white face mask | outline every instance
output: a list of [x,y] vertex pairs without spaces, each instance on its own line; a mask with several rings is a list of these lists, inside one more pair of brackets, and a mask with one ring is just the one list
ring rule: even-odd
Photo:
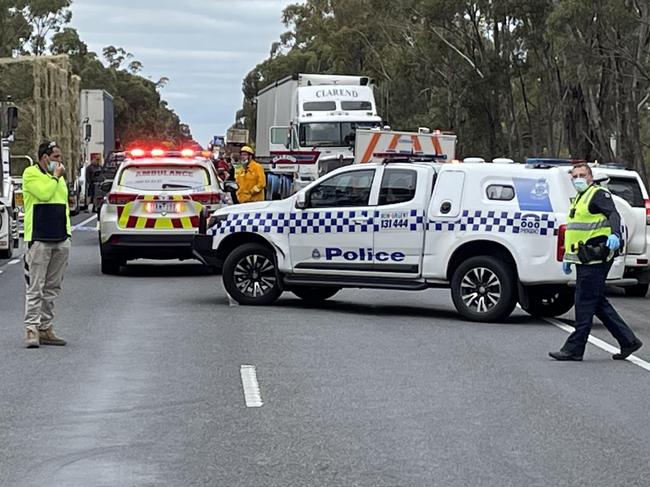
[[54,172],[58,165],[58,162],[54,161],[50,161],[48,164],[48,171],[52,173]]
[[586,179],[587,178],[578,177],[580,178],[574,178],[572,181],[574,186],[578,192],[582,193],[588,189],[589,185]]

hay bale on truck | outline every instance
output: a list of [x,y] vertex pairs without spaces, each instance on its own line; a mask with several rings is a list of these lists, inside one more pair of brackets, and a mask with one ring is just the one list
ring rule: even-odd
[[78,195],[79,191],[78,182],[81,158],[80,101],[80,89],[81,79],[73,74],[68,55],[58,56],[35,56],[12,58],[0,58],[0,99],[5,99],[9,96],[18,107],[20,120],[11,150],[13,155],[26,155],[36,158],[38,146],[44,139],[56,141],[62,152],[67,171],[66,176],[70,190],[70,205],[73,212],[77,209]]

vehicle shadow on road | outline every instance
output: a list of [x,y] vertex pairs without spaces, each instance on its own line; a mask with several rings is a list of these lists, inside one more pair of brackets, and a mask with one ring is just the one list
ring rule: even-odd
[[[286,308],[318,310],[331,312],[369,316],[378,316],[383,317],[390,316],[443,319],[456,322],[467,322],[455,311],[434,306],[424,307],[386,304],[382,305],[344,302],[333,299],[320,303],[309,303],[299,299],[281,298],[275,306],[281,306]],[[526,324],[539,325],[539,319],[526,315],[513,315],[504,322],[491,323],[501,325],[522,325]]]
[[211,269],[204,265],[197,263],[151,264],[147,263],[138,264],[138,262],[121,267],[120,276],[146,278],[157,277],[190,277],[213,276]]

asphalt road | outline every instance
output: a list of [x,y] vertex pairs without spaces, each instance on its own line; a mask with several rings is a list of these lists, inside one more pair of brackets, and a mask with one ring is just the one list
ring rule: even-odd
[[[447,290],[416,293],[346,290],[321,306],[309,307],[290,294],[268,308],[230,306],[219,279],[194,264],[133,264],[121,276],[101,276],[97,238],[92,222],[74,232],[72,257],[57,310],[56,330],[70,342],[65,348],[22,349],[23,278],[21,265],[0,260],[0,485],[5,486],[439,486],[648,486],[650,475],[650,371],[629,362],[614,362],[606,352],[590,344],[583,363],[558,363],[547,358],[547,351],[559,349],[567,333],[553,325],[519,313],[504,324],[476,324],[458,319]],[[650,362],[649,299],[613,297],[616,306],[647,345],[636,356]],[[254,388],[244,392],[240,366],[254,365],[262,407],[246,407]],[[616,344],[600,325],[593,335]]]

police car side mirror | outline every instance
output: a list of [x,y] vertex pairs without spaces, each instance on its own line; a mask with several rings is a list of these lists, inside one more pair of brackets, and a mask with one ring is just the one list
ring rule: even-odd
[[297,192],[295,206],[299,209],[306,209],[308,206],[308,202],[307,193],[303,191],[298,193]]
[[108,192],[110,191],[112,186],[113,180],[106,180],[100,184],[100,188],[102,191],[103,192]]

